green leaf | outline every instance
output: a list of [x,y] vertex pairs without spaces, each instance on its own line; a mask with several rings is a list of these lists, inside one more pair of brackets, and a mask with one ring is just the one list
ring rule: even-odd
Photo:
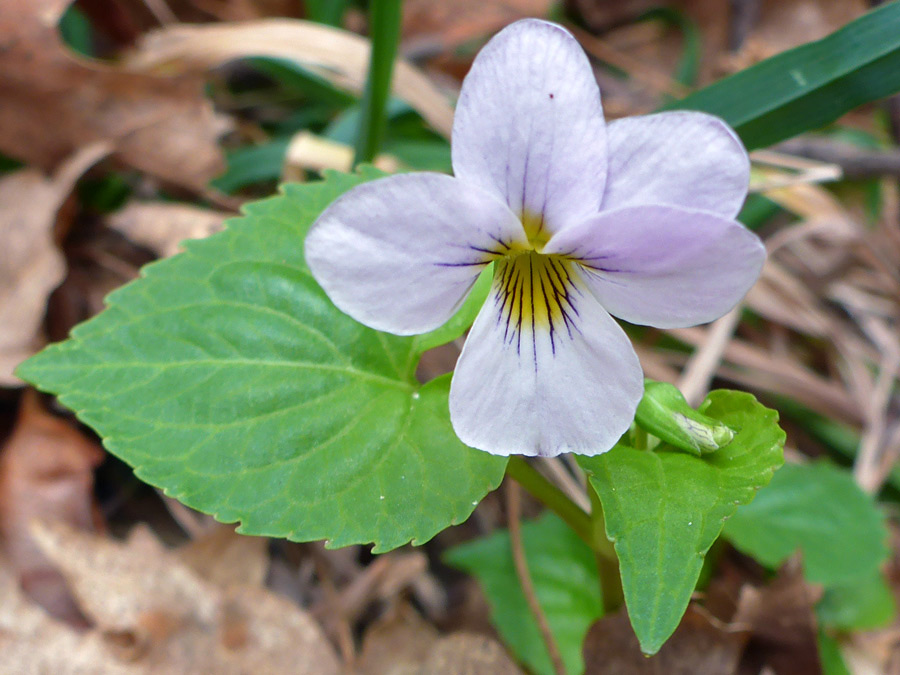
[[302,244],[307,228],[324,207],[351,187],[383,174],[367,168],[362,175],[329,174],[325,182],[285,186],[283,195],[247,206],[245,217],[229,221],[227,230],[206,240],[189,242],[186,253],[146,267],[143,277],[108,296],[108,309],[20,367],[19,376],[54,394],[103,437],[106,448],[135,468],[136,475],[190,506],[228,522],[241,521],[241,532],[303,541],[326,538],[333,547],[373,541],[378,552],[412,541],[420,544],[448,526],[466,519],[480,499],[501,482],[507,460],[465,447],[456,437],[448,420],[448,378],[439,378],[420,388],[413,376],[420,348],[417,339],[392,336],[367,329],[334,308],[305,266]]
[[827,124],[862,104],[889,96],[900,90],[900,2],[892,2],[871,11],[821,40],[784,52],[711,85],[667,107],[705,111],[720,116],[735,129],[748,149],[764,147]]
[[266,181],[277,181],[280,177],[283,169],[285,156],[290,138],[284,137],[258,145],[239,148],[228,154],[226,171],[211,182],[212,186],[226,193],[232,193],[242,188],[255,183]]
[[786,465],[752,504],[742,508],[727,524],[724,534],[736,548],[753,557],[766,566],[774,568],[799,549],[802,553],[805,578],[812,582],[829,586],[867,577],[888,557],[887,534],[883,518],[872,498],[861,490],[848,472],[825,461],[802,465]]
[[[522,535],[526,558],[536,595],[558,644],[567,672],[573,675],[585,672],[581,649],[586,633],[591,624],[602,615],[602,600],[593,552],[562,520],[549,512],[538,519],[522,526]],[[459,546],[445,553],[444,558],[446,562],[475,576],[486,593],[491,609],[493,623],[514,653],[538,675],[554,675],[554,669],[537,625],[533,618],[519,584],[512,556],[508,532],[504,530],[486,538]]]
[[620,445],[604,455],[578,458],[602,501],[608,538],[614,542],[619,561],[626,603],[633,628],[645,653],[655,654],[678,625],[696,585],[705,555],[738,505],[748,503],[782,463],[785,435],[778,425],[778,413],[759,404],[753,396],[745,393],[723,390],[711,392],[699,409],[702,414],[724,423],[736,433],[731,443],[713,453],[698,458],[662,444],[651,452]]
[[848,668],[841,652],[839,643],[832,637],[823,631],[819,631],[818,638],[818,649],[821,662],[823,675],[853,675]]
[[391,83],[400,35],[400,28],[402,16],[402,0],[384,0],[369,4],[369,20],[371,40],[371,48],[368,73],[363,97],[361,102],[362,118],[357,137],[354,144],[355,155],[354,164],[361,162],[371,162],[381,149],[386,123],[386,109],[391,90]]
[[880,571],[876,569],[871,571],[868,575],[859,579],[829,587],[816,607],[816,613],[820,624],[831,627],[846,630],[867,630],[883,627],[890,624],[896,614],[897,608],[893,593]]

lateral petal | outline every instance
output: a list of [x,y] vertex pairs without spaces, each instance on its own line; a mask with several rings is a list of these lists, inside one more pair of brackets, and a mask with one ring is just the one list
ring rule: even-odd
[[498,455],[554,456],[566,452],[588,455],[603,453],[612,447],[630,425],[643,389],[642,368],[628,339],[620,327],[594,299],[576,266],[533,254],[525,254],[505,263],[497,263],[492,293],[471,329],[453,376],[450,395],[450,419],[459,438],[468,445]]
[[338,308],[369,327],[401,335],[421,333],[436,328],[449,319],[466,296],[483,268],[511,246],[524,246],[526,241],[520,222],[500,200],[485,191],[442,174],[422,172],[392,176],[365,183],[347,192],[329,206],[312,226],[305,240],[305,257],[312,274]]
[[692,326],[717,319],[733,308],[757,280],[766,257],[765,248],[757,236],[738,222],[709,212],[656,205],[632,207],[603,212],[555,237],[547,244],[545,251],[566,256],[579,261],[586,273],[585,278],[600,304],[613,315],[632,323],[663,328]]
[[536,233],[528,235],[540,237],[541,228],[552,234],[598,210],[606,178],[606,135],[599,90],[587,57],[575,39],[564,28],[541,20],[529,19],[516,22],[497,34],[478,54],[463,84],[455,114],[452,136],[452,159],[455,176],[496,193]]

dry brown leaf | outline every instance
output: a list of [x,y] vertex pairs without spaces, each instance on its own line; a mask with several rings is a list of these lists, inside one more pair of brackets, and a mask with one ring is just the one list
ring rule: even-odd
[[[124,64],[136,73],[169,72],[204,72],[231,60],[253,56],[265,56],[288,59],[301,64],[339,86],[361,93],[366,80],[370,48],[368,40],[354,33],[306,21],[287,19],[270,19],[238,23],[193,26],[183,25],[167,27],[147,35],[138,49]],[[454,110],[448,99],[425,74],[401,58],[395,65],[392,81],[393,93],[409,103],[436,130],[449,139]]]
[[136,244],[148,248],[161,257],[168,257],[182,250],[180,245],[184,240],[204,238],[222,229],[223,222],[234,214],[184,204],[133,201],[107,218],[107,225],[120,233]]
[[37,540],[62,571],[82,607],[104,635],[107,648],[137,668],[139,673],[184,673],[239,674],[254,672],[311,675],[336,675],[340,671],[336,655],[317,624],[296,605],[261,588],[235,584],[225,588],[203,578],[145,532],[122,543],[75,531],[60,525],[36,524],[34,529]]
[[236,533],[234,527],[229,525],[216,525],[210,531],[178,549],[176,553],[177,557],[203,578],[221,586],[242,584],[261,587],[264,583],[269,564],[267,538],[241,535]]
[[361,653],[357,664],[356,675],[418,675],[422,663],[428,658],[439,638],[437,630],[427,622],[407,603],[399,603],[369,627],[364,635]]
[[160,178],[201,190],[225,166],[216,139],[223,125],[202,93],[202,79],[195,77],[160,78],[138,73],[121,72],[109,66],[77,59],[62,43],[56,26],[71,0],[4,0],[0,5],[0,147],[0,151],[46,169],[84,145],[101,139],[113,142],[117,159]]
[[26,673],[53,675],[116,675],[137,672],[127,665],[118,663],[105,649],[99,634],[78,632],[63,623],[57,622],[28,600],[20,590],[13,574],[4,560],[0,558],[0,669],[1,675],[19,675]]
[[808,585],[803,578],[799,557],[794,557],[780,569],[776,578],[765,587],[757,588],[747,585],[741,591],[736,612],[732,620],[734,625],[748,628],[752,633],[750,648],[761,651],[761,658],[779,675],[818,675],[822,668],[819,658],[816,620],[814,606],[822,596],[822,588]]
[[449,49],[469,41],[484,37],[519,19],[527,17],[545,17],[554,3],[550,0],[457,0],[451,3],[441,0],[408,0],[404,3],[402,33],[405,39],[419,40],[426,39],[436,42],[443,49]]
[[80,528],[92,529],[99,524],[93,493],[93,470],[102,460],[104,451],[93,441],[88,439],[69,423],[44,411],[36,394],[30,390],[23,396],[16,427],[0,453],[0,540],[11,565],[29,594],[55,616],[71,620],[80,616],[59,574],[31,537],[30,524],[34,519],[61,520]]
[[523,671],[518,668],[498,642],[482,635],[461,632],[444,637],[437,642],[428,658],[424,663],[417,675],[524,675]]
[[736,672],[747,638],[746,634],[726,631],[714,624],[706,614],[690,605],[678,628],[656,655],[648,658],[641,653],[638,641],[631,626],[626,612],[622,611],[598,620],[589,630],[584,643],[585,675],[599,675],[609,673],[620,675],[730,675]]
[[[54,240],[54,228],[59,210],[70,194],[78,178],[92,165],[110,151],[104,144],[94,144],[73,155],[61,165],[53,177],[47,178],[37,169],[24,169],[0,178],[0,385],[15,386],[23,384],[12,373],[16,366],[43,346],[45,342],[41,328],[48,297],[65,276],[65,261]],[[0,111],[4,105],[0,93]],[[0,91],[3,87],[0,71]]]

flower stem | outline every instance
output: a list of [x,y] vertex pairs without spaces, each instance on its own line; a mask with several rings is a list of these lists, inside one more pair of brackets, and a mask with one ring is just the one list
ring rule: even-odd
[[572,528],[575,533],[593,549],[594,545],[593,526],[590,516],[585,511],[572,501],[557,487],[540,473],[522,457],[512,456],[508,463],[506,473],[511,477],[533,496],[555,513]]
[[380,147],[385,127],[385,112],[391,89],[391,79],[399,41],[402,0],[372,0],[370,7],[370,22],[371,50],[368,76],[361,106],[362,110],[360,126],[355,145],[354,165],[363,162],[370,162],[375,158]]
[[599,497],[593,487],[589,485],[588,490],[592,507],[591,519],[594,544],[592,546],[596,553],[596,558],[601,587],[604,614],[609,614],[619,609],[624,603],[624,596],[618,562],[613,545],[606,536],[605,521],[603,510]]

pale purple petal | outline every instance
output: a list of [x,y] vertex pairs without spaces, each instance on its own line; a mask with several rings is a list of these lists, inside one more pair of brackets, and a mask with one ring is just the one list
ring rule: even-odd
[[667,204],[692,209],[707,210],[728,218],[736,216],[746,198],[750,171],[749,157],[740,140],[727,124],[719,118],[698,112],[678,111],[622,119],[611,122],[608,127],[609,147],[608,177],[601,208],[606,210],[642,204]]
[[449,400],[451,421],[458,436],[465,444],[498,455],[554,456],[566,452],[593,455],[608,451],[629,427],[643,391],[642,368],[625,333],[597,302],[574,264],[565,265],[535,256],[531,261],[539,267],[531,268],[526,254],[516,259],[524,272],[521,286],[509,281],[514,278],[498,263],[492,293],[471,329],[453,376]]
[[526,229],[544,227],[544,234],[556,232],[598,210],[606,177],[606,136],[599,91],[590,65],[578,42],[563,28],[543,21],[531,19],[516,22],[499,33],[481,50],[463,84],[455,115],[452,137],[452,159],[455,176],[494,192],[518,215],[525,214]]
[[663,328],[691,326],[711,321],[724,315],[740,301],[757,279],[765,259],[765,249],[758,237],[738,222],[703,211],[692,211],[675,207],[657,205],[625,208],[602,213],[554,237],[544,251],[579,259],[587,272],[586,278],[598,300],[611,314],[632,323]]
[[305,240],[305,255],[312,274],[338,308],[371,328],[399,334],[415,334],[435,329],[453,315],[483,268],[514,242],[521,247],[526,242],[521,225],[505,204],[489,193],[445,175],[433,173],[411,173],[382,178],[353,188],[329,206],[312,226]]

